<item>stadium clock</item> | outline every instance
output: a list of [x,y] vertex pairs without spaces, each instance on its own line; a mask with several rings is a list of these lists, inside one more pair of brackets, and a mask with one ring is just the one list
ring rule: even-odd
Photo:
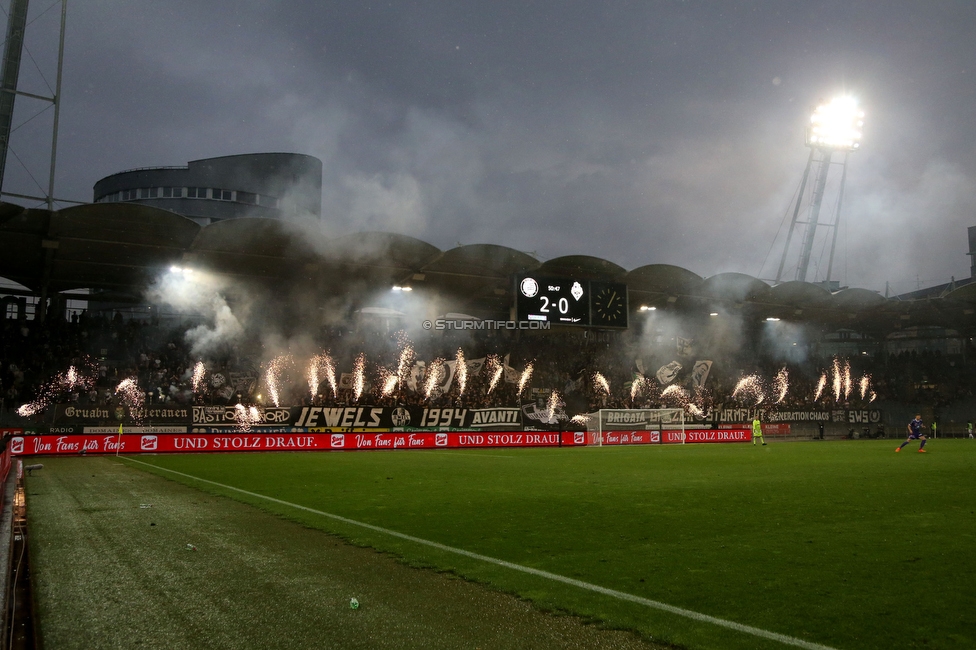
[[611,283],[592,282],[590,286],[591,306],[590,310],[592,327],[603,327],[626,328],[628,324],[628,309],[627,288],[625,284]]

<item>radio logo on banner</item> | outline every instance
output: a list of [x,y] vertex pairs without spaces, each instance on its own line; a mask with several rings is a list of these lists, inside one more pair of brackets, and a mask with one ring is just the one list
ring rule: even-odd
[[344,434],[332,434],[331,439],[331,447],[336,448],[342,448],[344,445]]
[[574,432],[574,444],[581,445],[585,444],[585,432]]
[[445,433],[438,433],[435,437],[435,446],[447,446],[448,442],[448,435]]
[[20,437],[15,437],[11,439],[10,448],[12,454],[22,454],[24,451],[24,438]]
[[158,440],[157,436],[153,435],[146,435],[141,437],[141,451],[153,451],[157,449],[158,445]]

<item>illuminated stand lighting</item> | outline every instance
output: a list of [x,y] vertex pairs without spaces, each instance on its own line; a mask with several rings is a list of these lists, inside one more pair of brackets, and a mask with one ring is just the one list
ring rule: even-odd
[[[796,270],[795,280],[806,281],[814,241],[819,223],[820,212],[833,154],[843,152],[842,173],[834,223],[825,225],[833,229],[829,260],[824,284],[829,289],[846,176],[848,155],[860,147],[864,114],[855,98],[843,95],[817,107],[812,114],[806,133],[806,146],[810,148],[810,153],[797,196],[791,223],[775,280],[776,284],[781,281],[794,230],[798,222],[806,225]],[[803,222],[798,220],[811,169],[816,160],[819,167],[812,195],[812,203],[809,220]]]

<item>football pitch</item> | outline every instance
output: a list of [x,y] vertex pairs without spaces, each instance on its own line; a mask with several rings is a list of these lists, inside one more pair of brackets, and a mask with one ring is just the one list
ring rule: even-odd
[[976,443],[969,440],[931,441],[926,455],[916,453],[914,444],[895,455],[896,440],[732,445],[688,445],[550,449],[126,456],[117,461],[213,494],[229,497],[404,559],[406,563],[453,573],[529,600],[546,610],[569,612],[664,643],[693,648],[778,648],[785,647],[888,648],[902,647],[957,648],[976,647],[976,560]]

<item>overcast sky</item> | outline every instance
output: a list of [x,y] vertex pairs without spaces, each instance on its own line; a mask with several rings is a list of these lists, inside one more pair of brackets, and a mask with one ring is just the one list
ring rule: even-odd
[[[651,263],[677,264],[704,276],[733,271],[772,278],[779,262],[785,217],[808,156],[802,131],[817,100],[845,92],[857,96],[866,111],[863,148],[850,158],[834,278],[848,285],[898,292],[969,276],[966,229],[976,222],[976,4],[971,1],[701,2],[694,0],[610,2],[301,2],[88,0],[68,5],[56,196],[91,201],[93,184],[102,176],[133,167],[184,165],[188,160],[240,153],[287,151],[311,154],[323,160],[323,222],[332,234],[378,229],[412,235],[445,249],[461,244],[496,243],[537,254],[541,260],[574,253],[604,257],[628,269]],[[32,0],[21,89],[42,94],[53,84],[59,8],[49,0]],[[49,110],[15,132],[4,191],[37,193],[20,160],[46,188]],[[15,127],[44,106],[20,98]],[[826,271],[827,254],[818,244],[812,261],[819,281]],[[822,219],[834,220],[834,203],[826,200]]]

